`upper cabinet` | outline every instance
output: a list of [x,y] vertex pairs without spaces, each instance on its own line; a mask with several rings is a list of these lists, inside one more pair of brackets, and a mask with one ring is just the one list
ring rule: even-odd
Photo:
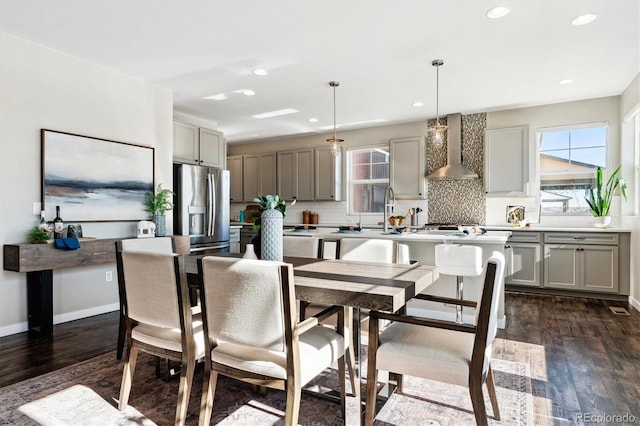
[[335,150],[330,146],[322,146],[314,149],[315,161],[315,166],[314,170],[315,178],[315,189],[314,194],[315,200],[321,201],[325,200],[330,201],[341,201],[342,187],[342,149]]
[[528,126],[521,126],[499,129],[489,129],[485,131],[485,192],[489,195],[514,196],[526,196],[529,173],[529,159]]
[[390,139],[390,185],[393,189],[396,198],[401,199],[426,199],[426,180],[425,176],[426,168],[426,142],[424,137],[411,137],[413,138]]
[[223,134],[215,130],[203,128],[193,125],[177,121],[173,121],[173,156],[174,162],[181,163],[202,165],[212,167],[225,167],[225,144]]
[[269,153],[265,154],[243,155],[243,193],[245,202],[252,202],[254,198],[260,195],[277,194],[276,189],[276,153]]
[[314,176],[313,149],[306,149],[304,150],[277,152],[277,181],[278,193],[281,198],[287,200],[314,200]]
[[236,155],[234,156],[229,156],[227,159],[227,168],[230,173],[230,202],[240,202],[244,201],[243,196],[243,155]]

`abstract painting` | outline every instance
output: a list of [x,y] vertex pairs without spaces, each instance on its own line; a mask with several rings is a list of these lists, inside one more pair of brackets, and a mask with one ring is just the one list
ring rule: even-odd
[[136,221],[149,218],[150,214],[144,211],[144,203],[147,193],[152,192],[154,188],[154,148],[61,132],[41,129],[42,205],[47,218],[55,218],[55,207],[60,205],[61,217],[67,222],[98,221]]

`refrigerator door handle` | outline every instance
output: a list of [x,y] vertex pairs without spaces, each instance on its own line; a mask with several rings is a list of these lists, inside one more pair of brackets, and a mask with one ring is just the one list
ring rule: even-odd
[[208,230],[207,235],[212,236],[214,232],[214,228],[216,216],[215,212],[216,206],[216,196],[215,179],[212,173],[207,174],[208,208]]

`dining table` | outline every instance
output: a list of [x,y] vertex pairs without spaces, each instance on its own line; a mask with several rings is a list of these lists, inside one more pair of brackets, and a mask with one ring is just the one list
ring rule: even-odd
[[[282,261],[293,265],[296,298],[302,301],[342,306],[352,311],[353,324],[352,343],[356,362],[355,369],[355,382],[362,386],[362,376],[360,371],[361,325],[361,310],[371,310],[389,312],[396,312],[405,307],[408,301],[424,290],[438,278],[438,270],[436,266],[413,264],[394,264],[371,262],[293,257],[285,256]],[[185,261],[189,286],[197,287],[202,279],[198,276],[197,261],[202,255],[189,255]],[[359,388],[353,390],[359,406],[358,415],[347,418],[347,424],[362,424],[364,402]],[[222,253],[215,256],[239,257],[239,255]]]

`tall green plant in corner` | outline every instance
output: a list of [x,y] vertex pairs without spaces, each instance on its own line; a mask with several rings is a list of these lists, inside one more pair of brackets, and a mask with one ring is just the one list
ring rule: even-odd
[[611,175],[608,180],[604,183],[603,171],[601,167],[598,167],[596,173],[596,180],[595,187],[590,189],[585,198],[589,206],[591,214],[595,217],[600,217],[609,216],[609,212],[614,192],[618,187],[625,201],[627,200],[627,192],[626,194],[627,185],[624,179],[618,176],[622,167],[620,164]]

